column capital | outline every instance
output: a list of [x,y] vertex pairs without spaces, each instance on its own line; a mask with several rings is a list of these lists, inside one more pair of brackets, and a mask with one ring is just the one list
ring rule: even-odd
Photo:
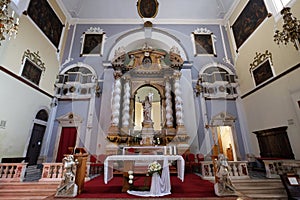
[[121,71],[116,71],[115,70],[114,75],[115,80],[120,79],[122,76],[123,75]]

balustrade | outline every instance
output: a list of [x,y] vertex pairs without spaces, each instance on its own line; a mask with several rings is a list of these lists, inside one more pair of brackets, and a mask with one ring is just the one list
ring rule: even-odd
[[61,180],[63,176],[63,164],[61,163],[43,163],[43,167],[42,176],[40,180],[38,181],[61,181]]
[[280,175],[286,173],[294,173],[300,175],[300,161],[292,160],[263,160],[265,167],[266,173],[266,177],[269,178],[280,178],[279,174]]
[[0,163],[0,181],[9,181],[22,182],[24,179],[26,167],[27,163]]
[[[229,167],[229,173],[231,178],[234,179],[245,179],[250,178],[249,175],[247,165],[247,161],[228,161]],[[204,179],[209,180],[213,180],[215,175],[214,172],[214,168],[213,161],[201,161],[200,164],[201,162],[200,168],[201,168],[200,172],[200,176]]]

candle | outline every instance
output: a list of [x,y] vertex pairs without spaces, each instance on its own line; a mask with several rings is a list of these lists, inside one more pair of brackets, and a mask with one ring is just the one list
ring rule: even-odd
[[172,146],[169,146],[169,154],[172,155]]
[[168,154],[167,153],[167,149],[165,145],[164,147],[164,155]]
[[177,150],[175,145],[174,148],[174,155],[177,155]]

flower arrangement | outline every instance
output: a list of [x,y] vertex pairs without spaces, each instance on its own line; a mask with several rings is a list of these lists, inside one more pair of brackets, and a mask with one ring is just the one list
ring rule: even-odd
[[160,174],[161,174],[162,167],[161,166],[157,161],[155,161],[153,162],[148,165],[148,173],[151,175],[157,172]]

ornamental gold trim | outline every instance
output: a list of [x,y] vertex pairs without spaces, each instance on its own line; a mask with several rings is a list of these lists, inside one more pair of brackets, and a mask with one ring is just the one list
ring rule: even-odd
[[270,60],[271,65],[273,65],[272,57],[272,53],[267,50],[263,53],[260,53],[256,52],[256,54],[254,58],[254,60],[251,64],[250,62],[250,70],[249,68],[250,73],[252,73],[250,72],[268,59]]

